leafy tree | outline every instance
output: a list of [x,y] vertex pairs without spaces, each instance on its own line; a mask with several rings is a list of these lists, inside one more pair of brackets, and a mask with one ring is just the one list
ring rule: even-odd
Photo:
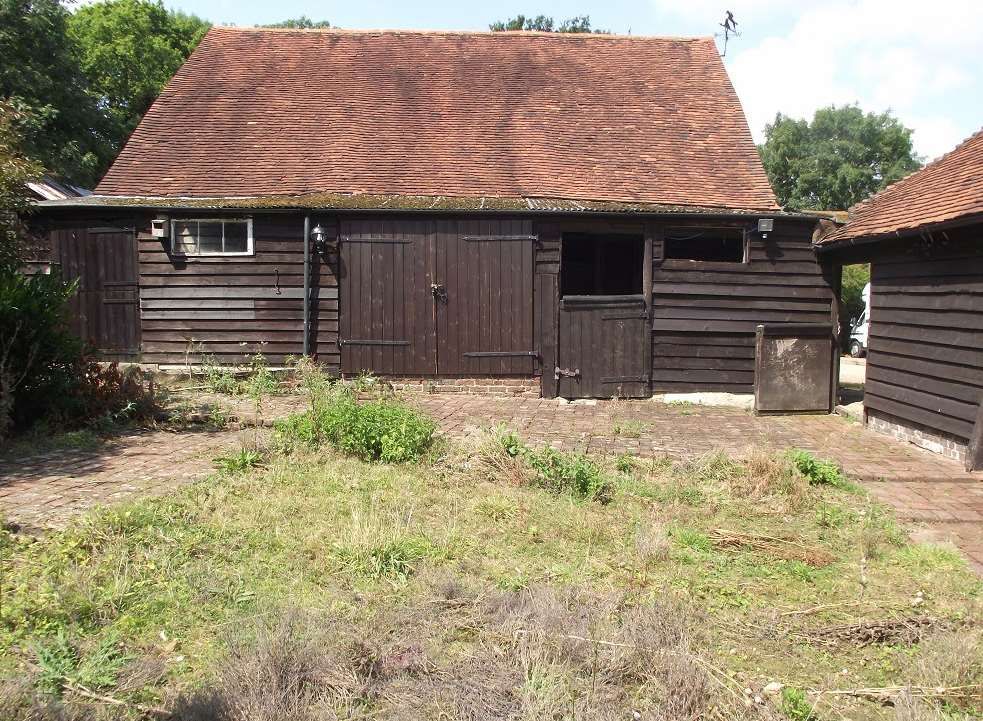
[[102,120],[95,99],[86,92],[87,82],[79,67],[67,31],[69,14],[57,0],[0,0],[0,101],[6,101],[17,114],[8,118],[22,138],[23,149],[27,155],[42,163],[49,172],[68,178],[79,184],[91,185],[108,151]]
[[25,184],[41,175],[42,170],[39,164],[24,157],[20,149],[22,140],[17,128],[24,123],[23,115],[8,103],[0,103],[0,273],[17,271],[24,258],[27,234],[21,219],[30,210],[32,203]]
[[167,82],[195,48],[209,27],[209,23],[195,16],[165,9],[162,3],[149,0],[109,0],[81,7],[68,19],[69,34],[77,49],[80,66],[88,80],[90,92],[95,96],[106,117],[110,152],[101,155],[98,171],[104,171],[123,143],[127,139]]
[[534,17],[527,17],[521,14],[505,21],[495,22],[489,25],[489,29],[494,32],[509,31],[531,31],[573,33],[600,33],[605,34],[611,32],[606,30],[592,29],[589,16],[578,16],[564,20],[557,26],[555,20],[551,17],[540,15]]
[[765,129],[766,141],[758,150],[780,203],[792,209],[846,209],[920,167],[921,163],[913,151],[910,130],[889,113],[865,113],[854,104],[840,107],[832,106],[817,110],[812,121],[798,120],[779,114]]
[[840,299],[841,298],[840,328],[843,347],[847,347],[851,324],[855,320],[861,315],[865,306],[862,296],[863,289],[870,280],[870,266],[867,264],[845,265],[842,272]]
[[331,23],[325,20],[318,21],[314,21],[305,15],[302,15],[298,18],[285,20],[277,23],[260,26],[267,28],[305,29],[321,29],[332,28]]

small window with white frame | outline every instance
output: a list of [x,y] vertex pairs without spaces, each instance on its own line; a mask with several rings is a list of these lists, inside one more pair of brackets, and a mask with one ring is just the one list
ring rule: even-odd
[[184,256],[244,256],[253,254],[253,234],[251,218],[241,218],[207,219],[173,219],[171,225],[171,244],[173,254]]

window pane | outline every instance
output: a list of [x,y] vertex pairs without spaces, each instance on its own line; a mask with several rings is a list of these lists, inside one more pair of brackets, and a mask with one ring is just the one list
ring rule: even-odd
[[225,234],[225,240],[224,251],[227,253],[244,253],[248,251],[247,232],[247,223],[243,222],[227,222],[224,224]]
[[191,222],[174,222],[174,228],[173,249],[176,254],[183,254],[192,255],[197,252],[196,241],[196,229],[197,223],[193,221]]
[[743,233],[736,229],[677,228],[666,231],[664,247],[664,258],[671,259],[718,262],[727,262],[742,263],[744,259],[744,242]]
[[222,223],[218,222],[199,222],[199,253],[222,253]]

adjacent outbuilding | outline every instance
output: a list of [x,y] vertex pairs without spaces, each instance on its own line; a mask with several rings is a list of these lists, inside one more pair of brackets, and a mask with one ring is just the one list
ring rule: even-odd
[[871,305],[864,415],[868,426],[964,461],[969,471],[983,468],[983,417],[980,405],[983,398],[983,130],[946,155],[851,209],[847,225],[816,241],[822,257],[841,263],[871,262]]
[[712,38],[653,38],[587,34],[366,31],[295,31],[214,27],[163,91],[92,196],[41,202],[56,254],[69,274],[82,275],[92,340],[109,355],[160,364],[182,364],[202,353],[232,364],[260,351],[276,364],[300,352],[313,354],[332,371],[430,379],[511,379],[548,397],[643,397],[662,391],[754,392],[757,327],[775,322],[794,337],[800,324],[829,337],[836,318],[834,265],[821,263],[812,246],[815,217],[781,211],[770,187],[742,110]]

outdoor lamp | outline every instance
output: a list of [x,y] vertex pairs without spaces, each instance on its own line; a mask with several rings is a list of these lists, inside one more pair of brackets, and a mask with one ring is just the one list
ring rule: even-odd
[[322,253],[326,251],[328,243],[327,234],[319,222],[311,231],[310,237],[317,251]]

